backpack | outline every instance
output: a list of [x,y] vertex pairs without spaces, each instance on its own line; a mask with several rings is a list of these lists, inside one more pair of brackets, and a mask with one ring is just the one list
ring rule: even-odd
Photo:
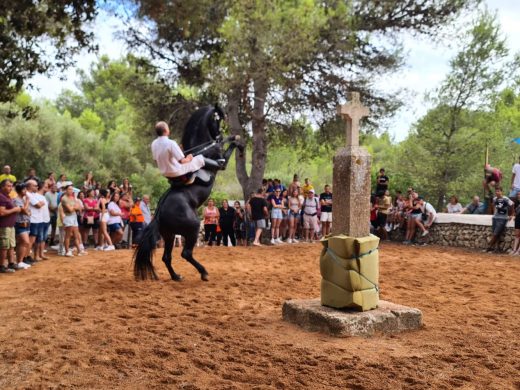
[[[301,214],[303,218],[306,202],[308,198],[307,197],[304,200],[303,204],[302,202]],[[316,216],[318,213],[319,207],[319,203],[316,197],[314,197],[314,200],[316,204]]]

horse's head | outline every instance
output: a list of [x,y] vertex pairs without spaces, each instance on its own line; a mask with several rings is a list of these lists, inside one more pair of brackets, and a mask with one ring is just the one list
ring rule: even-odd
[[222,135],[220,129],[220,123],[226,117],[219,105],[214,106],[205,106],[200,108],[194,112],[188,121],[184,130],[182,141],[183,149],[188,153],[198,154],[200,153],[207,157],[215,158],[219,158],[222,151]]
[[218,140],[221,138],[220,123],[225,117],[225,116],[221,108],[217,105],[213,106],[205,106],[198,109],[192,114],[185,127],[183,135],[182,142],[185,148],[197,146],[208,141]]
[[220,130],[221,121],[225,119],[225,115],[222,109],[216,104],[213,108],[213,112],[207,123],[208,128],[213,139],[219,141],[222,137]]

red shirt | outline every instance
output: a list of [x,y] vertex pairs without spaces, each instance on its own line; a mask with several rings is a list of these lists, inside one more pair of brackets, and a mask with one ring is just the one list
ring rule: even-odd
[[377,205],[375,205],[371,204],[370,219],[370,221],[375,221],[377,218]]
[[98,201],[95,199],[86,198],[82,200],[85,206],[84,217],[94,217],[94,219],[100,218],[99,217],[99,213],[96,211],[91,210],[87,211],[86,207],[92,208],[96,208],[97,206]]
[[119,205],[119,206],[121,210],[121,218],[124,220],[128,220],[130,215],[130,213],[129,202],[122,200],[120,200]]
[[[2,228],[11,227],[15,227],[17,213],[13,213],[7,216],[0,217],[0,227]],[[2,193],[0,193],[0,207],[5,207],[7,211],[8,210],[13,209],[15,206],[11,198],[7,196]]]

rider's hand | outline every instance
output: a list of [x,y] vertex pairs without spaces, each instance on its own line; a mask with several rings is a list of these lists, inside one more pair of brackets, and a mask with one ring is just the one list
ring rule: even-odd
[[191,154],[188,155],[184,158],[188,161],[186,162],[191,162],[193,159],[193,155]]

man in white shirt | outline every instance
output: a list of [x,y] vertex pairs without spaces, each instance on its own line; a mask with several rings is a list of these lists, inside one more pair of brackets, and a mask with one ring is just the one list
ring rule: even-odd
[[314,236],[314,232],[318,227],[318,219],[317,215],[319,206],[319,202],[317,198],[315,198],[315,193],[314,189],[310,189],[307,194],[302,204],[303,220],[303,224],[305,240],[306,241],[311,243]]
[[144,224],[145,226],[150,224],[152,219],[151,212],[149,207],[150,199],[149,195],[144,194],[143,197],[141,204],[140,202],[140,206],[144,219]]
[[[158,137],[153,141],[151,146],[153,158],[156,162],[159,169],[164,176],[170,179],[180,177],[205,167],[209,169],[216,170],[221,169],[221,165],[217,161],[206,158],[201,155],[194,156],[191,154],[185,156],[178,144],[173,140],[169,139],[170,131],[168,123],[160,121],[155,126],[156,133]],[[190,184],[195,180],[194,174],[186,184]]]
[[48,204],[45,196],[37,192],[38,188],[38,183],[34,180],[30,179],[26,182],[27,190],[27,195],[29,199],[30,211],[31,211],[30,220],[30,243],[33,248],[34,260],[41,260],[43,259],[39,256],[44,254],[39,250],[43,241],[44,244],[45,230],[48,226],[46,222],[48,214]]
[[437,214],[436,210],[435,209],[430,203],[426,201],[421,197],[419,197],[421,209],[423,216],[426,216],[426,220],[422,220],[416,221],[416,224],[420,226],[422,224],[426,230],[424,231],[423,232],[422,236],[426,236],[429,232],[428,230],[432,225],[435,221]]
[[[511,186],[511,190],[509,194],[509,198],[514,199],[516,199],[516,196],[519,191],[520,193],[520,163],[516,162],[513,166],[512,171]],[[519,160],[520,162],[520,157]]]

